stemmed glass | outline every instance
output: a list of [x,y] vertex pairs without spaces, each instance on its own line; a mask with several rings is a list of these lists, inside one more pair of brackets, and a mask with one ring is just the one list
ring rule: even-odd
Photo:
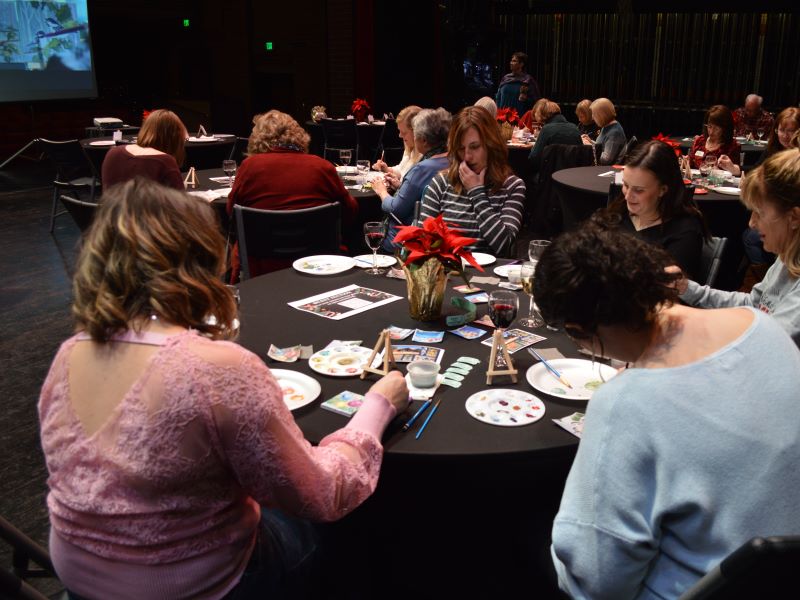
[[548,240],[530,240],[528,248],[528,258],[533,264],[534,270],[545,249],[552,243]]
[[541,327],[545,323],[540,314],[534,309],[533,286],[533,281],[536,265],[533,261],[526,261],[521,265],[520,274],[523,290],[529,297],[529,309],[528,316],[519,320],[519,325],[535,328]]
[[379,275],[384,273],[385,269],[378,268],[377,263],[377,251],[380,247],[386,235],[385,222],[380,221],[376,222],[366,222],[363,229],[366,243],[373,253],[373,266],[365,270],[368,274]]
[[501,330],[508,328],[517,316],[518,306],[518,297],[515,292],[503,290],[490,292],[488,303],[489,315],[494,325]]
[[706,179],[706,188],[711,184],[709,177],[711,172],[716,166],[717,161],[716,157],[710,156],[706,156],[704,160],[701,164],[699,169],[702,177]]
[[236,172],[237,168],[237,164],[235,160],[223,160],[222,165],[222,169],[224,173],[228,176],[229,181],[228,184],[231,188],[233,183],[232,179]]
[[762,141],[763,135],[764,137],[765,132],[764,128],[760,128],[762,127],[758,128],[756,132],[758,137],[759,141]]
[[344,149],[339,151],[339,155],[340,161],[344,166],[349,166],[352,156],[352,149]]

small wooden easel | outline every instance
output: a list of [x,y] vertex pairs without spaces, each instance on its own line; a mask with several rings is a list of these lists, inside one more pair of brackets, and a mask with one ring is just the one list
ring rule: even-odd
[[196,187],[198,182],[197,181],[197,177],[195,167],[190,167],[190,168],[184,181],[184,185],[188,187]]
[[[493,334],[493,338],[489,364],[486,381],[487,385],[492,385],[492,377],[503,375],[510,375],[515,384],[517,381],[517,375],[518,371],[513,367],[513,363],[505,343],[502,330],[496,329]],[[502,350],[502,355],[507,365],[507,369],[496,369],[496,362],[498,350]]]
[[[393,354],[390,335],[388,329],[384,329],[380,334],[372,352],[360,376],[361,380],[365,378],[368,372],[386,376],[396,365]],[[381,350],[383,348],[383,369],[371,366],[376,356]]]

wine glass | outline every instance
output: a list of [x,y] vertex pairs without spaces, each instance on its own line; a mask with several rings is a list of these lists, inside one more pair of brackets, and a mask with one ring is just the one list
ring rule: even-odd
[[352,156],[352,149],[341,149],[339,153],[340,162],[345,166],[349,166]]
[[228,176],[228,186],[231,187],[233,183],[232,179],[237,169],[237,164],[235,160],[223,160],[222,165],[222,169],[224,173]]
[[765,129],[763,127],[759,127],[756,132],[758,137],[759,141],[762,141],[762,139],[765,133]]
[[534,269],[544,251],[551,243],[549,240],[530,240],[528,247],[528,258],[533,264]]
[[518,306],[518,297],[515,292],[503,290],[490,292],[488,303],[489,316],[495,326],[500,330],[508,328],[517,316]]
[[373,266],[365,270],[368,274],[379,275],[384,273],[385,269],[378,268],[377,263],[377,251],[380,247],[386,235],[386,230],[385,223],[381,221],[365,223],[363,229],[366,243],[373,253]]
[[533,281],[536,265],[533,261],[526,261],[521,265],[520,272],[520,276],[523,290],[529,297],[529,307],[528,316],[519,320],[519,325],[535,328],[541,327],[545,323],[540,314],[534,309],[533,286]]

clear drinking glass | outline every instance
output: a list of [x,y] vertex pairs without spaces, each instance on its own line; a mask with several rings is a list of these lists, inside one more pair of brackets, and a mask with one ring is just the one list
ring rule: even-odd
[[344,149],[339,151],[339,155],[340,161],[342,165],[347,166],[350,164],[352,156],[352,151],[349,149]]
[[227,175],[229,180],[228,184],[231,188],[233,183],[232,179],[236,172],[237,168],[237,164],[235,160],[224,160],[222,163],[222,168],[223,172]]
[[761,141],[765,133],[765,129],[760,127],[761,128],[758,128],[756,132],[758,137],[759,141]]
[[358,174],[358,183],[363,187],[367,182],[367,178],[370,168],[370,160],[357,160],[356,163]]
[[536,266],[532,261],[527,261],[522,263],[520,270],[521,283],[523,287],[523,291],[529,296],[529,307],[528,316],[519,320],[519,324],[523,326],[535,328],[540,327],[544,325],[544,321],[540,314],[535,309],[533,294],[533,280]]
[[539,260],[541,256],[545,249],[552,243],[548,240],[530,240],[528,248],[528,257],[531,262],[534,263],[534,269],[536,264]]
[[387,270],[377,267],[377,251],[381,246],[386,234],[385,222],[380,221],[376,222],[366,222],[363,229],[366,243],[373,253],[373,266],[365,271],[371,274],[378,275],[382,274]]

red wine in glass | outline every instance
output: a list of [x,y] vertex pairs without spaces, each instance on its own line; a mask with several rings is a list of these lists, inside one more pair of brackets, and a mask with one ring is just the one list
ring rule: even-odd
[[380,247],[386,235],[386,228],[384,222],[366,222],[363,229],[366,243],[373,253],[373,266],[366,270],[367,273],[377,275],[382,274],[386,271],[377,267],[377,251]]
[[376,232],[374,231],[370,231],[365,234],[365,240],[368,247],[372,250],[376,250],[380,248],[383,241],[385,237],[385,232],[381,231]]
[[498,302],[488,304],[489,308],[490,318],[496,327],[504,329],[509,327],[516,317],[517,313],[517,306],[512,304],[506,304]]

